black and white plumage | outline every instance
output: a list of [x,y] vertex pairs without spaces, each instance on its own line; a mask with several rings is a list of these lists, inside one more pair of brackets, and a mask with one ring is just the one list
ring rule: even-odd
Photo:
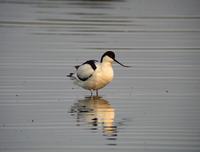
[[77,76],[81,81],[85,81],[89,79],[93,74],[97,67],[96,63],[99,61],[96,60],[89,60],[87,61],[81,65],[80,66],[76,66],[77,72]]
[[96,90],[96,94],[98,95],[98,90],[104,87],[109,83],[112,81],[114,73],[113,72],[112,64],[113,62],[114,61],[121,65],[125,67],[129,67],[122,64],[118,61],[115,59],[115,55],[114,52],[110,51],[108,51],[104,53],[101,58],[101,62],[99,62],[96,60],[89,60],[80,65],[76,66],[75,65],[76,71],[75,73],[71,73],[68,75],[66,75],[72,79],[70,80],[74,80],[74,83],[79,86],[83,88],[91,91]]

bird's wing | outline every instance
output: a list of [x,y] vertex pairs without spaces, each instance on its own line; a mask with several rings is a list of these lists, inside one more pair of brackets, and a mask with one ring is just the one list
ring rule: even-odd
[[83,81],[85,81],[91,77],[94,72],[96,68],[96,66],[95,62],[98,62],[95,60],[90,60],[88,61],[87,61],[78,67],[77,70],[76,74],[79,79]]

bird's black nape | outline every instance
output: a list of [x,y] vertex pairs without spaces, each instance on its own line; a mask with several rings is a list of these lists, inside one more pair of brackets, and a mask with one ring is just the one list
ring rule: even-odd
[[101,62],[102,62],[104,57],[107,56],[108,56],[113,59],[115,59],[115,55],[113,51],[108,51],[104,53],[101,58]]

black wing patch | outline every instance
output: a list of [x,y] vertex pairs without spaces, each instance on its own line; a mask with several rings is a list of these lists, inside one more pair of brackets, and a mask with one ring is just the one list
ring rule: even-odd
[[81,81],[85,81],[89,79],[92,75],[92,73],[89,77],[85,78],[78,77],[80,76],[78,74],[77,76]]
[[78,65],[74,66],[76,69],[77,70],[80,66],[81,65]]
[[95,62],[99,62],[96,60],[89,60],[87,61],[81,65],[88,64],[94,69],[92,70],[96,70],[97,66],[96,68]]
[[[77,71],[77,75],[78,79],[82,80],[80,81],[85,81],[89,79],[93,74],[93,73],[96,69],[97,68],[95,64],[95,62],[99,62],[96,60],[89,60],[87,61],[81,65],[80,66],[76,66]],[[87,67],[89,66],[92,67],[88,69]]]

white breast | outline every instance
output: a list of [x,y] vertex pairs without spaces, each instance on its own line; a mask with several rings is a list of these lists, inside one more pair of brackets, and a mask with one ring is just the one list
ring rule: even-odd
[[95,70],[95,71],[92,78],[91,77],[92,81],[91,81],[93,84],[93,88],[94,90],[103,88],[104,87],[109,83],[112,81],[114,73],[113,75],[113,69],[111,64],[109,65],[100,64],[102,65],[98,66],[97,70]]

